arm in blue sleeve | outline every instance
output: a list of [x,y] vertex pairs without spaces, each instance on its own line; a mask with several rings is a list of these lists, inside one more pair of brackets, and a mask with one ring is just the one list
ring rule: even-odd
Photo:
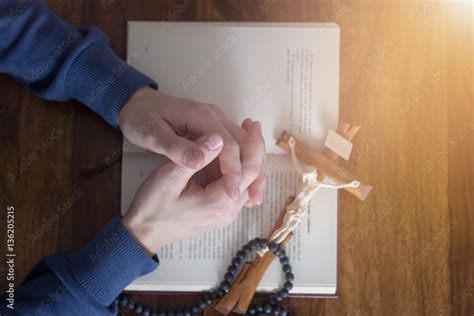
[[117,305],[114,301],[127,285],[135,279],[152,271],[158,267],[158,262],[151,258],[135,240],[130,235],[117,216],[111,220],[93,241],[78,251],[61,253],[47,257],[38,263],[15,292],[13,309],[8,307],[7,294],[1,296],[0,315],[115,315],[117,311]]
[[84,104],[102,116],[109,124],[116,126],[118,122],[118,114],[123,106],[137,90],[147,85],[157,87],[154,81],[128,65],[115,54],[109,46],[105,35],[98,29],[94,27],[78,29],[56,16],[45,7],[43,0],[24,0],[20,1],[6,0],[0,0],[0,73],[5,73],[12,76],[33,93],[38,96],[45,99],[59,101],[74,99]]

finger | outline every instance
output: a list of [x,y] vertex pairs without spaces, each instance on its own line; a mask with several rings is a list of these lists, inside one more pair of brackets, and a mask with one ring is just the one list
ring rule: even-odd
[[249,131],[248,130],[250,126],[253,122],[253,120],[249,118],[246,118],[242,123],[241,125],[243,130],[244,129],[245,131]]
[[238,200],[240,195],[241,190],[240,190],[242,178],[242,173],[240,155],[240,147],[237,141],[226,131],[226,136],[224,139],[224,146],[219,159],[220,170],[222,174],[224,182],[223,184],[226,192],[228,196],[235,200]]
[[250,201],[252,202],[252,205],[258,205],[262,204],[263,200],[264,191],[266,183],[266,154],[264,154],[263,157],[261,171],[259,175],[254,182],[250,185],[249,190]]
[[224,145],[219,156],[219,163],[222,176],[224,189],[229,197],[237,201],[240,195],[240,185],[242,181],[242,172],[240,160],[240,145],[223,125],[217,121],[215,122],[208,122],[207,126],[201,126],[202,130],[215,131],[221,135],[224,141]]
[[241,190],[247,189],[257,178],[261,172],[263,157],[265,153],[265,147],[263,138],[261,132],[261,126],[259,122],[253,122],[249,126],[247,132],[247,139],[244,146],[242,146],[241,150],[242,172],[242,179]]
[[205,187],[205,193],[201,196],[200,205],[207,205],[206,210],[212,213],[208,214],[215,218],[214,223],[215,226],[221,226],[230,223],[230,221],[234,220],[248,199],[248,190],[243,191],[237,202],[228,197],[223,186],[223,179],[221,178]]
[[230,210],[227,214],[225,214],[227,218],[227,224],[229,224],[235,220],[238,216],[249,198],[249,194],[248,190],[247,190],[242,193],[242,194],[239,200],[236,205],[232,208]]
[[193,169],[197,169],[201,168],[204,162],[204,154],[197,144],[186,138],[178,135],[175,132],[167,123],[163,121],[158,124],[155,128],[156,136],[151,142],[150,149],[155,152],[164,155],[177,164],[183,166]]
[[170,186],[170,191],[179,196],[186,186],[191,177],[201,169],[212,162],[219,154],[223,147],[223,138],[218,134],[214,133],[210,133],[199,138],[195,143],[203,153],[203,162],[199,169],[195,170],[175,164],[174,162],[169,162],[160,168],[160,176],[163,177],[164,185]]
[[192,134],[197,135],[214,131],[222,135],[224,142],[224,147],[219,158],[221,174],[224,180],[223,184],[228,195],[230,197],[237,201],[240,194],[241,173],[240,147],[247,133],[237,125],[231,121],[219,107],[211,104],[204,104],[200,103],[195,106],[193,110],[194,115],[204,116],[207,120],[189,120],[187,126],[187,131]]
[[237,218],[249,197],[248,194],[248,190],[242,192],[240,197],[238,201],[229,200],[230,204],[227,211],[219,216],[219,217],[215,219],[215,226],[220,227],[228,225],[234,221]]

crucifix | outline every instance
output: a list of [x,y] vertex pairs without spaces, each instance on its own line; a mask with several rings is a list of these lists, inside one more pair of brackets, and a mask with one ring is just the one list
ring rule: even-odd
[[[339,166],[340,154],[328,148],[321,153],[299,140],[287,130],[283,132],[277,141],[277,146],[290,155],[293,163],[300,177],[301,182],[295,197],[289,197],[268,239],[283,248],[293,236],[293,231],[301,221],[306,212],[308,204],[316,192],[322,188],[339,189],[344,189],[364,202],[373,186],[363,183],[349,171]],[[266,271],[276,256],[267,249],[260,249],[255,260],[244,264],[239,274],[231,286],[227,294],[214,304],[205,310],[204,315],[211,316],[219,313],[227,315],[232,312],[245,314],[253,298],[258,285]],[[359,130],[360,126],[352,126],[345,122],[341,122],[336,130],[337,136],[341,137],[349,143]],[[307,164],[306,168],[300,165],[300,160]],[[327,183],[324,179],[329,179],[334,183]]]

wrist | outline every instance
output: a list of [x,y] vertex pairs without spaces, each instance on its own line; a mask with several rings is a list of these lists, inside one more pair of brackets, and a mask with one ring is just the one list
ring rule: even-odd
[[149,86],[144,86],[136,91],[132,96],[125,104],[120,111],[118,116],[119,126],[121,126],[127,121],[127,117],[132,113],[135,108],[142,100],[146,99],[151,95],[156,92],[156,90]]
[[144,225],[139,223],[135,223],[126,216],[122,220],[122,224],[133,238],[145,251],[148,255],[153,256],[157,253],[161,246],[154,241],[152,237],[152,231]]

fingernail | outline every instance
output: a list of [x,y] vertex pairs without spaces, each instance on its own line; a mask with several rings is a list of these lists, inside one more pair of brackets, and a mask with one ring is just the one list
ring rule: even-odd
[[194,167],[202,160],[203,156],[203,155],[202,151],[198,149],[193,148],[191,149],[190,149],[186,152],[184,160],[185,165],[189,167]]
[[205,139],[204,144],[204,145],[208,150],[213,151],[218,150],[221,146],[222,148],[223,141],[222,143],[222,138],[217,135],[213,134],[211,134]]

